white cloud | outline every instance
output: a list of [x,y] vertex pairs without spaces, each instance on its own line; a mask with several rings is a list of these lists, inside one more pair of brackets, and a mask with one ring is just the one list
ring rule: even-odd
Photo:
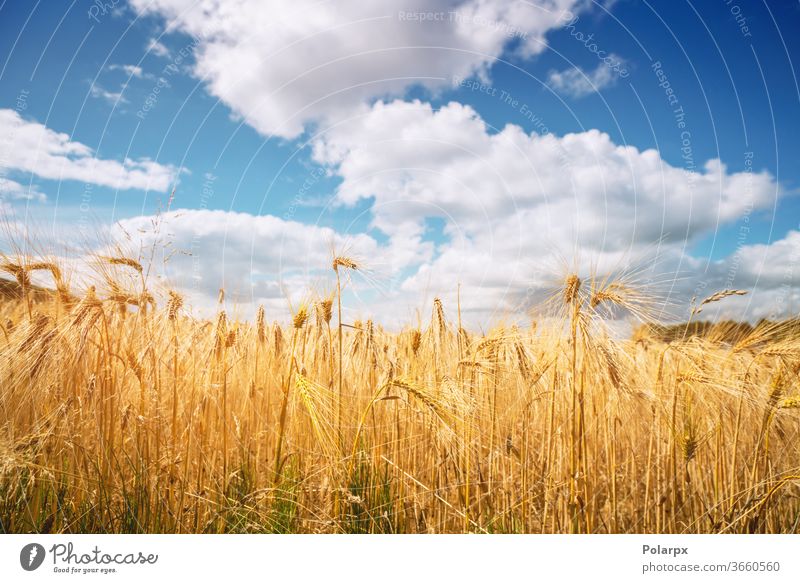
[[[576,98],[580,98],[602,90],[615,84],[618,79],[618,75],[606,63],[600,62],[593,71],[586,71],[577,67],[560,71],[551,71],[548,76],[548,85],[558,92]],[[609,55],[609,59],[621,63],[624,61],[613,55]]]
[[763,285],[767,287],[779,287],[785,284],[797,285],[800,280],[800,231],[790,231],[784,238],[769,244],[757,244],[745,246],[733,256],[738,259],[738,266],[737,281],[749,286]]
[[336,196],[342,204],[352,205],[363,199],[374,199],[374,225],[389,235],[412,224],[422,229],[424,218],[434,216],[450,221],[450,235],[458,232],[469,238],[485,238],[503,228],[508,233],[535,233],[536,239],[608,251],[614,251],[659,240],[684,242],[737,218],[749,208],[764,208],[773,203],[779,189],[769,173],[731,173],[717,160],[709,160],[700,172],[690,172],[666,163],[656,151],[614,144],[607,134],[594,130],[562,136],[531,134],[512,124],[493,132],[471,107],[453,102],[436,111],[428,103],[396,101],[376,104],[361,115],[324,131],[314,145],[314,158],[343,179]]
[[[158,217],[144,216],[123,220],[110,230],[110,236],[147,249],[154,243],[153,224],[161,220],[159,242],[168,261],[155,260],[161,285],[150,284],[154,289],[177,288],[188,295],[189,303],[203,315],[213,311],[220,286],[225,289],[229,308],[251,318],[257,304],[264,304],[273,318],[288,316],[288,302],[307,296],[310,289],[331,289],[330,251],[332,243],[341,248],[346,241],[354,252],[372,265],[393,258],[393,241],[383,246],[366,234],[348,236],[328,228],[265,215],[206,210],[176,210]],[[527,321],[527,308],[541,300],[559,271],[544,247],[533,246],[527,256],[517,256],[502,244],[487,248],[476,242],[461,239],[443,247],[437,261],[420,261],[421,266],[398,287],[381,293],[363,293],[365,285],[356,280],[347,287],[362,293],[346,297],[347,318],[371,317],[395,327],[415,321],[415,309],[427,310],[434,295],[442,297],[451,317],[455,306],[457,286],[461,283],[461,303],[464,320],[469,326],[483,326],[499,321]],[[656,289],[664,294],[671,287],[671,297],[664,297],[668,317],[686,318],[693,293],[703,297],[724,288],[737,287],[752,292],[708,307],[702,317],[741,318],[779,317],[788,314],[800,301],[800,286],[796,272],[800,269],[800,232],[792,231],[785,238],[770,244],[744,245],[737,254],[707,266],[701,260],[684,255],[677,245],[664,246],[652,273],[643,272],[642,282],[653,276]],[[631,252],[589,252],[583,255],[582,277],[594,268],[600,273],[620,268],[637,259]],[[651,260],[644,254],[638,259]]]
[[90,93],[92,97],[104,100],[114,105],[125,103],[128,101],[123,96],[121,91],[117,92],[110,91],[105,89],[96,83],[93,83],[90,88]]
[[136,65],[124,64],[123,65],[117,64],[113,64],[108,67],[109,71],[116,71],[118,70],[124,72],[124,74],[130,77],[137,78],[142,78],[145,74],[142,67]]
[[[373,226],[388,236],[379,240],[366,234],[336,233],[329,228],[281,218],[215,210],[184,210],[165,213],[161,233],[169,244],[166,282],[187,291],[196,307],[213,308],[218,288],[225,287],[229,298],[246,313],[261,302],[274,314],[286,315],[287,296],[295,299],[321,280],[331,284],[330,245],[352,239],[354,249],[384,275],[384,294],[366,293],[348,297],[349,317],[374,316],[392,325],[413,321],[415,308],[427,309],[433,296],[440,295],[452,311],[459,283],[465,323],[482,326],[503,317],[526,319],[526,308],[537,302],[558,272],[557,255],[570,259],[579,248],[583,275],[592,267],[603,273],[639,259],[657,264],[642,276],[662,281],[661,292],[670,291],[670,304],[681,308],[674,316],[682,317],[692,295],[734,286],[753,290],[753,294],[714,306],[737,317],[785,314],[800,293],[793,267],[800,256],[800,233],[792,232],[779,242],[742,247],[736,255],[709,265],[687,253],[693,242],[745,214],[771,207],[781,190],[769,173],[732,172],[715,159],[693,174],[666,163],[656,151],[617,145],[605,134],[595,130],[562,136],[529,134],[514,124],[492,131],[471,107],[452,103],[437,111],[426,103],[396,101],[362,108],[361,115],[327,129],[314,143],[313,158],[342,180],[335,199],[342,208],[370,198]],[[121,227],[143,246],[152,245],[152,216],[122,220]],[[87,148],[62,138],[63,156],[87,157]],[[441,225],[442,233],[430,233]]]
[[[198,40],[194,75],[207,81],[209,92],[227,104],[234,113],[263,134],[292,138],[300,134],[308,122],[343,118],[357,105],[388,95],[401,96],[411,86],[420,85],[435,91],[448,87],[454,77],[465,78],[475,75],[486,76],[495,59],[511,49],[527,57],[543,51],[546,32],[562,24],[564,13],[586,4],[577,0],[553,0],[531,3],[514,0],[385,0],[381,2],[299,0],[287,4],[284,0],[238,0],[198,2],[194,0],[132,0],[133,6],[145,13],[162,15],[167,21],[167,29],[187,33]],[[413,16],[427,14],[425,21]]]
[[15,181],[0,176],[0,200],[4,201],[13,200],[35,200],[39,202],[46,202],[46,196],[33,186],[26,187]]
[[98,158],[89,146],[72,140],[67,134],[56,132],[39,123],[23,119],[16,111],[9,109],[0,109],[0,133],[8,143],[0,160],[7,171],[29,172],[44,179],[57,180],[73,180],[105,186],[116,189],[135,189],[165,192],[171,187],[177,175],[177,169],[169,165],[163,165],[146,158],[136,160],[126,159],[121,162],[113,160]]
[[107,67],[107,71],[112,72],[120,71],[126,77],[120,81],[119,79],[114,80],[114,84],[119,83],[119,89],[115,91],[107,89],[96,82],[93,82],[90,88],[90,95],[95,98],[104,100],[115,106],[122,104],[130,103],[123,93],[132,79],[138,79],[155,80],[155,75],[145,72],[141,66],[129,64],[112,64]]
[[[633,258],[653,259],[657,264],[653,271],[678,303],[686,306],[705,266],[685,253],[698,239],[746,214],[771,207],[782,190],[769,173],[730,172],[719,160],[710,160],[696,173],[668,164],[657,151],[614,144],[607,134],[594,130],[562,136],[529,134],[513,124],[493,132],[472,108],[454,102],[436,111],[427,103],[395,101],[365,108],[362,115],[327,129],[314,144],[314,158],[343,180],[336,194],[339,205],[353,205],[362,200],[372,200],[373,226],[387,234],[391,241],[425,241],[428,222],[432,216],[445,221],[444,236],[432,261],[419,263],[416,272],[402,282],[401,292],[416,300],[435,294],[453,296],[458,282],[471,292],[461,300],[465,310],[481,316],[516,313],[536,299],[554,273],[541,266],[554,256],[572,258],[576,250],[599,271],[620,267]],[[713,270],[706,277],[708,286],[725,284],[725,277]],[[760,270],[759,263],[748,259],[749,270]]]
[[169,49],[162,43],[158,39],[152,38],[148,43],[146,50],[154,55],[158,57],[169,57],[170,53]]
[[144,248],[149,248],[156,239],[153,227],[154,221],[160,222],[158,240],[170,257],[163,272],[165,283],[176,286],[190,294],[195,306],[201,309],[213,306],[219,289],[224,288],[229,299],[238,306],[263,303],[273,310],[285,311],[287,297],[296,298],[308,293],[308,285],[319,279],[331,278],[331,245],[341,248],[346,242],[360,253],[374,257],[383,254],[375,240],[366,235],[343,236],[326,227],[298,222],[269,215],[256,216],[252,214],[203,209],[170,211],[158,217],[143,216],[122,220],[110,232],[114,240],[133,240]]
[[800,231],[791,230],[781,239],[768,243],[743,245],[734,253],[723,260],[716,261],[709,265],[699,264],[694,266],[698,271],[702,269],[702,276],[695,277],[701,286],[698,296],[702,298],[717,290],[735,288],[749,291],[747,295],[728,298],[722,303],[705,306],[702,317],[721,318],[738,320],[744,317],[753,320],[762,318],[773,319],[789,316],[797,316],[797,311],[800,306]]

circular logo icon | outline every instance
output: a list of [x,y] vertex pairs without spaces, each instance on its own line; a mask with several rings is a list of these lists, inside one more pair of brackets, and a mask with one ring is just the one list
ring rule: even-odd
[[30,543],[23,547],[20,553],[20,563],[23,569],[27,571],[33,571],[40,567],[45,558],[45,550],[43,546],[37,543]]

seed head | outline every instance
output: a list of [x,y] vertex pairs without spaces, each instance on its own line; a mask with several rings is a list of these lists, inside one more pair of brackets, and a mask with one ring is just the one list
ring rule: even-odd
[[23,288],[30,286],[30,277],[27,269],[20,264],[5,262],[0,267],[4,271],[14,276],[19,284]]
[[333,258],[332,266],[333,270],[338,272],[340,266],[346,269],[357,270],[359,269],[359,266],[354,259],[344,256],[337,256]]
[[328,297],[318,303],[318,315],[325,324],[331,323],[332,315],[332,311],[333,301],[332,297]]
[[215,354],[218,358],[222,355],[223,351],[227,344],[228,335],[227,328],[227,317],[225,311],[220,311],[218,315],[215,332]]
[[106,259],[109,264],[114,265],[118,265],[130,267],[136,271],[141,275],[143,271],[143,266],[136,260],[124,257],[108,257]]
[[304,326],[308,318],[308,307],[304,304],[299,307],[297,311],[293,317],[293,325],[295,329],[299,329]]
[[176,292],[170,289],[169,293],[168,312],[168,319],[171,321],[175,321],[178,313],[182,306],[184,301],[182,296]]
[[781,409],[800,408],[800,396],[796,395],[794,396],[786,397],[780,402],[779,406]]
[[411,348],[414,355],[418,353],[421,344],[422,334],[420,330],[414,329],[411,333]]
[[265,311],[263,305],[260,305],[257,311],[256,319],[257,331],[257,337],[259,342],[263,344],[266,340],[265,319]]
[[576,302],[581,285],[581,279],[575,274],[571,274],[565,279],[564,294],[564,304],[572,304]]

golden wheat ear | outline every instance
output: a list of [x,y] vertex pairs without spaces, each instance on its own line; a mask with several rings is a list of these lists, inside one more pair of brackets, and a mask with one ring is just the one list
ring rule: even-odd
[[582,284],[581,280],[577,274],[570,274],[565,278],[563,289],[563,296],[564,304],[571,305],[575,303],[578,299]]
[[305,301],[300,304],[295,312],[294,312],[292,320],[293,326],[296,329],[301,329],[306,323],[309,316],[308,305]]
[[262,345],[266,343],[266,331],[265,314],[265,310],[263,305],[259,305],[256,316],[256,329],[258,342]]
[[179,294],[173,290],[169,290],[168,295],[169,295],[169,299],[167,307],[168,319],[174,322],[177,318],[178,314],[184,303],[184,298]]
[[356,271],[360,269],[359,263],[354,259],[350,257],[338,255],[333,258],[332,265],[333,270],[337,271],[341,268]]
[[694,308],[692,312],[695,314],[702,312],[703,306],[721,301],[726,298],[734,296],[743,296],[749,293],[745,290],[726,289],[717,292],[707,297],[701,301],[699,305]]
[[126,257],[107,257],[106,260],[110,265],[126,266],[136,271],[137,273],[142,274],[143,272],[143,267],[140,262],[130,258]]
[[317,323],[321,326],[330,324],[333,312],[333,303],[334,297],[332,293],[330,295],[320,300],[316,303],[316,311]]

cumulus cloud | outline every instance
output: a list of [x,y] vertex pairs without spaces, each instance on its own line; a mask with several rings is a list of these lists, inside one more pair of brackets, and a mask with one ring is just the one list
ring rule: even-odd
[[[734,286],[754,292],[713,307],[740,318],[786,314],[800,290],[793,268],[800,256],[800,233],[793,232],[772,244],[743,246],[730,258],[710,263],[690,255],[692,244],[722,225],[771,207],[782,190],[767,172],[732,172],[717,160],[710,160],[694,173],[669,164],[656,151],[615,144],[607,134],[594,130],[560,136],[529,133],[514,125],[493,129],[469,106],[452,103],[437,110],[420,101],[395,101],[362,108],[360,115],[327,128],[313,142],[312,158],[341,181],[335,195],[335,214],[368,200],[374,233],[338,233],[329,228],[273,216],[211,210],[180,210],[162,214],[160,234],[170,257],[164,275],[166,283],[188,291],[193,304],[212,310],[220,286],[245,310],[263,302],[274,313],[286,314],[287,297],[296,298],[321,281],[331,284],[330,248],[348,243],[370,264],[378,266],[386,283],[377,294],[350,287],[349,307],[357,313],[376,315],[392,325],[413,321],[415,308],[427,309],[436,294],[452,307],[460,283],[463,316],[470,325],[484,325],[501,318],[526,318],[526,309],[541,300],[564,266],[553,258],[564,257],[570,267],[577,249],[583,276],[592,268],[601,273],[640,263],[649,264],[642,272],[643,283],[659,283],[669,315],[683,318],[691,296]],[[153,243],[151,216],[124,219],[111,233],[124,240],[123,231],[145,248]]]
[[198,41],[194,74],[206,81],[209,92],[227,104],[235,113],[263,134],[292,138],[300,134],[308,122],[343,118],[357,105],[388,95],[401,96],[410,86],[422,86],[434,91],[446,88],[454,77],[486,76],[494,60],[510,50],[526,57],[542,52],[547,32],[563,23],[566,12],[578,10],[579,0],[553,0],[531,3],[514,0],[386,0],[382,2],[299,0],[288,4],[282,0],[231,0],[224,2],[198,2],[194,0],[132,0],[132,5],[143,13],[161,15],[167,22],[167,29],[186,33]]
[[[515,124],[493,130],[470,107],[453,102],[436,111],[426,102],[379,102],[360,115],[324,131],[314,144],[313,157],[343,180],[336,194],[339,205],[347,206],[371,199],[372,225],[394,239],[424,241],[431,216],[444,221],[442,239],[434,255],[401,283],[406,294],[454,294],[457,281],[473,291],[464,303],[466,310],[512,312],[538,298],[554,271],[541,268],[543,258],[557,256],[572,258],[577,251],[599,271],[613,269],[639,257],[654,261],[653,277],[670,282],[666,291],[686,304],[705,266],[685,253],[696,240],[748,213],[771,207],[782,189],[768,172],[731,172],[718,160],[709,160],[700,170],[691,171],[668,164],[656,151],[615,144],[607,134],[594,130],[561,136],[527,133]],[[725,279],[712,273],[704,276],[710,286]],[[758,270],[760,263],[749,260],[750,270]]]
[[15,200],[35,200],[39,202],[46,202],[46,196],[33,186],[27,187],[15,181],[0,176],[0,200],[4,201]]
[[[577,250],[582,276],[593,270],[603,273],[643,263],[642,280],[661,292],[668,316],[683,317],[691,297],[733,286],[753,290],[753,294],[715,307],[751,317],[785,313],[799,289],[790,270],[800,254],[800,234],[793,232],[773,244],[742,246],[734,256],[710,264],[689,254],[693,243],[725,224],[772,206],[781,189],[768,172],[732,172],[715,159],[693,173],[666,163],[656,151],[615,144],[608,135],[595,130],[562,136],[531,134],[514,125],[492,130],[473,109],[455,102],[436,110],[423,102],[379,102],[354,118],[329,128],[314,141],[313,159],[342,180],[336,194],[337,213],[369,198],[372,226],[385,236],[337,233],[328,228],[274,217],[202,209],[167,212],[162,229],[172,248],[190,252],[173,254],[166,275],[173,284],[192,291],[199,305],[212,306],[218,289],[223,287],[244,306],[262,303],[285,314],[286,299],[330,278],[330,247],[349,241],[369,263],[380,266],[385,279],[381,293],[363,295],[347,303],[366,314],[381,314],[393,325],[413,320],[414,309],[427,306],[435,294],[453,306],[459,283],[464,320],[475,326],[503,318],[525,318],[527,309],[542,299],[564,267],[556,258],[563,256],[570,267]],[[120,226],[149,246],[148,232],[153,216],[124,220]]]
[[105,89],[96,83],[93,83],[90,88],[90,95],[95,98],[104,100],[113,105],[127,103],[127,101],[122,94],[122,91],[116,92]]
[[37,122],[23,119],[16,110],[0,109],[0,132],[10,145],[2,154],[2,166],[5,171],[28,172],[41,178],[52,180],[73,180],[105,186],[116,189],[134,189],[166,192],[174,182],[177,172],[173,166],[160,164],[146,158],[135,160],[127,158],[121,162],[97,157],[89,146],[73,140],[66,134],[54,131]]
[[[579,67],[575,67],[561,71],[551,71],[548,76],[548,85],[559,93],[576,98],[581,98],[614,85],[617,81],[619,76],[607,65],[601,62],[593,70],[585,71]],[[614,55],[608,57],[622,64],[622,60]]]
[[[110,237],[133,245],[132,254],[141,248],[148,249],[157,239],[167,261],[156,258],[156,264],[165,266],[158,274],[164,287],[181,289],[202,315],[214,311],[218,289],[224,287],[230,306],[246,317],[252,316],[257,305],[262,303],[276,319],[287,316],[289,303],[307,295],[310,289],[331,289],[333,283],[330,261],[331,245],[346,246],[372,265],[391,259],[396,250],[391,241],[382,244],[366,234],[337,233],[331,229],[272,216],[215,210],[176,210],[157,217],[145,216],[125,219],[110,229]],[[502,245],[487,247],[463,237],[442,247],[435,261],[421,260],[398,287],[371,294],[368,284],[357,280],[350,284],[346,306],[352,319],[366,314],[394,327],[414,321],[416,309],[429,309],[433,296],[441,296],[450,310],[455,306],[457,286],[461,284],[460,300],[465,321],[469,326],[485,326],[502,319],[509,321],[527,320],[529,308],[551,291],[559,265],[548,261],[549,255],[540,246],[521,258]],[[597,252],[584,254],[579,273],[615,271],[642,260],[641,283],[654,284],[660,291],[666,318],[685,319],[692,294],[703,297],[721,289],[737,287],[752,293],[709,306],[703,316],[757,319],[763,317],[774,318],[786,315],[800,300],[797,268],[800,257],[800,232],[791,231],[782,239],[769,244],[743,245],[735,255],[709,264],[684,254],[678,246],[668,245],[661,250],[659,260],[646,265],[653,257],[622,252]],[[157,237],[153,225],[160,224]]]
[[171,53],[167,47],[157,39],[153,38],[148,43],[146,47],[147,52],[152,54],[158,57],[169,57]]
[[535,232],[536,239],[600,250],[614,251],[659,240],[684,242],[739,217],[745,210],[770,206],[780,190],[769,173],[730,172],[719,160],[710,160],[696,173],[666,163],[656,151],[615,144],[607,134],[595,130],[558,136],[529,133],[512,124],[493,131],[471,107],[453,102],[436,111],[427,102],[378,102],[364,114],[328,129],[314,142],[313,157],[343,179],[336,195],[341,204],[352,205],[363,199],[373,199],[374,226],[390,235],[413,224],[421,228],[425,217],[434,216],[448,220],[450,233],[478,239],[502,229],[522,236]]
[[142,216],[119,221],[111,230],[110,239],[120,241],[135,241],[134,249],[151,247],[155,243],[169,258],[162,273],[165,284],[178,287],[190,294],[196,307],[202,308],[212,306],[220,288],[224,288],[228,297],[237,304],[244,306],[262,303],[285,314],[288,299],[308,294],[310,284],[330,278],[331,248],[348,246],[374,258],[384,253],[373,238],[363,234],[341,235],[329,228],[268,215],[255,215],[231,211],[186,209],[167,212],[158,217]]
[[797,309],[800,304],[800,232],[791,229],[783,238],[767,243],[743,245],[728,257],[708,264],[689,257],[688,263],[693,268],[692,292],[700,298],[706,297],[716,290],[736,288],[748,291],[748,295],[731,297],[718,304],[711,304],[703,308],[703,317],[714,319],[724,318],[738,320],[745,318],[756,320],[763,318],[772,319],[797,315]]
[[[687,253],[693,242],[742,216],[771,206],[781,189],[769,173],[732,172],[715,159],[693,173],[666,163],[656,151],[615,144],[609,136],[595,130],[562,136],[531,134],[514,125],[492,130],[471,107],[453,103],[437,110],[422,102],[377,103],[357,117],[329,128],[314,142],[313,159],[342,179],[336,194],[337,214],[368,198],[373,227],[385,236],[337,233],[329,228],[282,218],[216,210],[181,210],[163,214],[161,234],[173,252],[166,273],[169,282],[191,292],[195,304],[211,308],[220,286],[243,307],[263,303],[275,312],[286,313],[287,297],[297,297],[321,280],[330,282],[330,245],[348,245],[380,270],[384,280],[380,292],[349,298],[348,306],[394,325],[412,320],[416,308],[427,306],[435,294],[453,306],[459,283],[464,320],[472,325],[485,324],[502,317],[525,318],[527,308],[541,300],[563,267],[556,258],[572,259],[578,253],[583,276],[593,269],[601,273],[636,264],[646,264],[641,277],[661,292],[668,315],[682,317],[691,297],[733,286],[755,291],[713,309],[738,310],[737,317],[785,313],[799,289],[786,265],[796,264],[800,248],[800,234],[794,232],[769,245],[745,245],[731,257],[710,264]],[[153,216],[122,220],[119,230],[134,235],[142,245],[150,245]]]
[[143,78],[145,74],[142,67],[136,65],[126,64],[113,64],[108,67],[108,71],[122,71],[126,75],[130,77],[139,78]]
[[759,285],[771,288],[780,287],[786,284],[795,285],[800,277],[800,232],[790,231],[785,237],[770,244],[756,244],[742,247],[733,257],[736,261],[736,269],[734,275],[741,284],[754,287]]

